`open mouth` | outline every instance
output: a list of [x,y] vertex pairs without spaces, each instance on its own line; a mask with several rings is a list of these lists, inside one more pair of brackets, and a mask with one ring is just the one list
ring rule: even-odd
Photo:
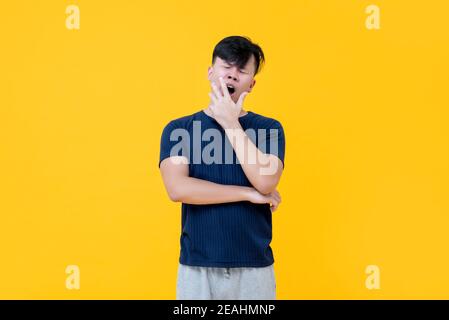
[[231,85],[227,85],[228,92],[232,95],[235,91],[235,88]]

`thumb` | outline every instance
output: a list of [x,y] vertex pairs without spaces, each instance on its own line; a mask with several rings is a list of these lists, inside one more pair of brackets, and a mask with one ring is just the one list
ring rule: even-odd
[[243,104],[243,102],[245,98],[248,94],[250,92],[244,91],[240,96],[237,102],[238,107],[239,106],[242,106]]

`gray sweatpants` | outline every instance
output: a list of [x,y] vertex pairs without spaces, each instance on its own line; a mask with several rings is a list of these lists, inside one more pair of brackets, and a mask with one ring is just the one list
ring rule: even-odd
[[274,270],[274,264],[266,267],[241,267],[235,268],[205,267],[191,266],[179,264],[177,278],[176,299],[181,300],[238,300],[242,299],[247,300],[276,300],[276,286]]

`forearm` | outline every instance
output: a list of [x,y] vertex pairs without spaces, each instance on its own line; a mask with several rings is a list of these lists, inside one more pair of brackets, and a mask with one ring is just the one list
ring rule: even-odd
[[278,163],[276,158],[269,154],[266,154],[259,150],[255,144],[251,140],[244,131],[240,124],[237,123],[231,126],[230,126],[225,129],[226,134],[233,148],[246,176],[253,186],[260,192],[264,194],[267,194],[273,191],[278,183],[279,179],[278,170]]
[[191,204],[211,204],[244,201],[248,200],[248,192],[253,188],[244,186],[230,185],[225,185],[191,177],[183,177],[178,179],[170,197],[173,201]]

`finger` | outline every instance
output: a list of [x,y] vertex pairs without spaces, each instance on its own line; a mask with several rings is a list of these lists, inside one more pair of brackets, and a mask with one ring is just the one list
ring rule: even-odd
[[212,81],[211,83],[212,89],[217,99],[217,100],[221,97],[223,96],[215,83],[215,82]]
[[218,101],[215,95],[216,94],[214,94],[210,92],[209,95],[209,96],[215,105],[219,102]]
[[279,204],[281,202],[281,198],[277,195],[275,195],[275,197]]
[[277,206],[279,203],[280,202],[276,199],[272,197],[271,201],[270,202],[271,204]]
[[279,194],[275,191],[274,190],[271,194],[271,196],[277,200],[279,202],[280,202],[280,198]]
[[245,92],[242,93],[239,98],[237,102],[237,105],[241,107],[243,104],[243,102],[245,98],[248,94],[249,93],[245,91]]
[[274,203],[274,210],[278,209],[279,206],[281,202],[280,201],[276,201],[278,202]]
[[221,86],[222,92],[223,90],[224,97],[230,98],[230,95],[226,85],[223,78],[221,77],[219,77],[219,79]]
[[275,192],[280,200],[282,199],[281,195],[280,194],[276,189]]
[[217,105],[213,104],[209,106],[210,111],[211,109],[212,117],[215,117],[215,113],[216,109],[215,111],[216,106]]

